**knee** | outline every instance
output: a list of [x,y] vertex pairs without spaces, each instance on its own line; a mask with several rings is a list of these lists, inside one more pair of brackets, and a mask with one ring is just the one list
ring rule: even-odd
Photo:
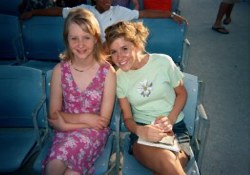
[[180,163],[180,161],[177,154],[173,153],[169,153],[171,154],[168,154],[164,156],[163,155],[159,161],[159,165],[160,163],[161,171],[159,172],[166,172],[166,174],[177,175],[184,175],[185,173],[184,174],[184,169],[182,167]]
[[63,161],[55,159],[53,160],[52,160],[49,162],[48,163],[45,168],[45,173],[46,175],[50,175],[63,174],[66,169],[66,166]]

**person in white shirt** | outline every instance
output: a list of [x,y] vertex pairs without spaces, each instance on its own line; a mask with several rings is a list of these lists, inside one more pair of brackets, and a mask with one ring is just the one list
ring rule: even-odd
[[182,23],[185,22],[187,23],[186,19],[181,16],[171,12],[171,11],[149,10],[132,10],[124,7],[118,6],[112,6],[112,0],[96,0],[96,4],[95,6],[83,4],[72,8],[66,7],[65,8],[59,7],[55,7],[44,9],[39,9],[33,10],[29,12],[24,13],[19,17],[23,20],[29,19],[33,16],[58,16],[62,15],[65,19],[71,9],[76,8],[84,8],[92,12],[95,16],[99,22],[101,30],[102,35],[102,39],[104,42],[104,32],[107,27],[120,21],[129,21],[134,19],[143,18],[171,18],[178,23]]
[[101,7],[105,5],[105,4],[99,2],[105,1],[103,0],[97,0],[96,6],[87,5],[83,4],[82,5],[71,8],[64,8],[62,11],[62,15],[65,19],[72,8],[84,8],[92,12],[99,22],[99,23],[101,30],[101,35],[103,42],[104,40],[104,30],[111,25],[116,23],[120,21],[128,21],[139,18],[139,11],[137,10],[131,10],[127,8],[120,6],[112,6],[108,3],[112,1],[111,0],[107,0],[108,4],[107,6],[110,7],[106,10],[103,10],[105,9]]

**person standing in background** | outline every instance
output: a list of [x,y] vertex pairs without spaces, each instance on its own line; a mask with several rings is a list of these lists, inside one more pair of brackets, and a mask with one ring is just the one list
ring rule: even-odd
[[[219,8],[215,22],[212,27],[212,31],[213,30],[219,33],[224,34],[229,34],[229,32],[222,24],[222,20],[223,20],[223,24],[226,25],[230,24],[232,20],[231,18],[231,14],[235,3],[239,1],[240,0],[223,0],[220,4]],[[225,16],[225,18],[223,17]],[[224,20],[222,19],[224,18]]]

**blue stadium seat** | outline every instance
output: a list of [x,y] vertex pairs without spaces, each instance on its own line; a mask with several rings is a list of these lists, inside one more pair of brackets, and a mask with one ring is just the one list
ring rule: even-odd
[[10,15],[4,14],[0,14],[0,42],[0,65],[6,64],[10,64],[17,63],[21,61],[22,54],[23,54],[22,50],[22,46],[21,31],[20,24],[17,16]]
[[19,14],[18,5],[23,1],[21,0],[1,0],[0,3],[0,13],[3,14],[7,14],[12,15],[19,16]]
[[[116,101],[112,115],[112,117],[110,127],[111,128],[113,132],[112,133],[109,137],[106,144],[105,148],[102,154],[97,160],[95,163],[95,175],[104,175],[104,174],[109,172],[114,171],[118,172],[118,158],[111,166],[109,161],[112,153],[119,150],[115,147],[114,146],[118,139],[119,141],[119,131],[118,133],[119,127],[119,122],[115,121],[120,118],[120,109],[118,106],[118,101]],[[50,136],[41,150],[38,155],[33,165],[33,168],[35,172],[40,174],[42,170],[41,168],[42,166],[42,162],[45,158],[48,153],[51,143],[53,136],[53,132],[51,129]],[[52,71],[53,70],[49,70],[46,74],[46,81],[47,105],[49,105],[50,86],[50,82]],[[117,151],[115,155],[119,155]],[[118,145],[119,144],[115,145],[118,146]]]
[[47,116],[46,110],[45,99],[44,76],[41,70],[20,66],[1,65],[0,68],[0,137],[1,140],[0,145],[0,173],[6,173],[15,171],[22,167],[37,150],[39,150],[48,132],[47,121],[45,117]]
[[55,65],[55,64],[59,62],[59,54],[64,51],[63,30],[64,20],[62,17],[58,17],[52,16],[54,17],[44,16],[36,16],[22,23],[22,29],[23,36],[24,52],[24,56],[26,61],[23,65],[40,69],[45,71],[52,69]]
[[188,49],[190,44],[186,38],[187,24],[179,24],[170,19],[165,19],[161,18],[157,19],[147,18],[143,18],[135,21],[142,21],[145,26],[149,28],[150,34],[147,42],[146,49],[147,51],[151,53],[163,53],[169,55],[178,66],[183,70],[188,58],[187,59],[187,55]]
[[[191,148],[190,146],[191,154],[191,158],[188,163],[186,167],[185,171],[187,175],[200,175],[199,167],[201,167],[201,163],[203,154],[204,147],[206,143],[206,138],[208,130],[209,124],[208,118],[202,105],[199,100],[200,92],[199,90],[200,84],[198,80],[198,77],[190,74],[184,73],[185,77],[184,78],[184,83],[188,93],[188,98],[185,107],[183,111],[185,115],[184,121],[185,121],[191,137]],[[125,126],[123,120],[121,120],[121,131],[126,133],[124,141],[124,145],[120,146],[123,148],[123,160],[122,175],[137,175],[139,171],[141,175],[152,175],[152,172],[148,169],[142,166],[134,157],[134,156],[128,153],[129,145],[129,138],[128,131]]]

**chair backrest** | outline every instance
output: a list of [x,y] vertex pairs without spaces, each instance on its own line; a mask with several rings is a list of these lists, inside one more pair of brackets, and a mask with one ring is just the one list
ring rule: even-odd
[[24,54],[26,59],[29,60],[40,60],[59,61],[59,54],[63,52],[64,51],[63,30],[64,20],[62,17],[58,17],[52,16],[54,17],[44,16],[38,16],[34,17],[29,20],[24,21],[22,25],[22,29],[24,49]]
[[178,63],[180,66],[184,58],[183,57],[184,46],[186,35],[186,24],[179,24],[170,19],[159,19],[143,18],[136,21],[142,21],[145,26],[148,27],[150,34],[147,41],[146,50],[151,53],[161,53],[169,55],[177,65]]
[[[199,86],[198,77],[187,73],[184,73],[184,84],[188,94],[188,96],[186,104],[183,110],[185,116],[184,120],[187,126],[190,136],[193,136],[192,140],[196,140],[196,134],[197,130],[195,130],[199,124],[198,122],[197,124],[197,118],[199,117],[198,112],[197,105],[198,107],[199,90]],[[153,173],[148,169],[142,166],[139,162],[135,160],[135,157],[128,153],[129,145],[129,135],[126,135],[125,140],[124,138],[123,156],[124,154],[123,161],[123,168],[122,170],[124,175],[129,175],[136,174],[138,173],[148,175]],[[197,165],[197,156],[194,157],[193,152],[193,148],[192,141],[191,142],[191,155],[190,159],[185,168],[185,172],[189,175],[193,174],[196,175],[200,175],[199,168],[200,170],[200,166],[198,166]],[[198,148],[197,153],[200,156],[198,160],[203,158],[202,157],[202,153],[204,149],[204,146],[198,144]],[[121,130],[122,132],[126,132],[128,131],[125,126],[123,121],[121,117],[122,124],[121,122]],[[202,138],[202,142],[203,144],[203,140]],[[198,164],[199,165],[199,161]]]
[[23,1],[21,0],[1,0],[0,3],[0,13],[3,14],[7,14],[12,15],[19,16],[19,14],[18,5]]
[[[116,99],[113,110],[111,119],[110,126],[112,133],[108,139],[108,140],[102,154],[97,160],[95,163],[95,167],[96,169],[95,174],[104,174],[103,172],[108,170],[110,157],[113,152],[111,151],[115,151],[117,156],[114,162],[110,168],[110,171],[114,169],[115,167],[115,172],[118,172],[119,168],[118,166],[119,160],[120,153],[119,150],[119,143],[118,145],[119,139],[119,129],[120,113],[121,113],[117,99]],[[50,132],[50,137],[45,142],[45,144],[43,148],[37,157],[33,165],[33,168],[36,173],[41,174],[42,168],[42,162],[47,154],[51,145],[53,136],[53,132]],[[50,70],[46,72],[46,79],[45,77],[46,87],[47,105],[49,105],[50,95],[50,81],[52,73],[52,70]],[[112,149],[115,144],[116,148]],[[115,138],[116,140],[113,139]]]
[[184,119],[185,122],[188,130],[189,131],[189,135],[193,136],[195,127],[195,122],[197,109],[199,94],[199,81],[197,76],[186,73],[184,73],[184,85],[187,91],[188,96],[187,99],[185,106],[183,110],[185,116]]
[[22,127],[30,128],[34,127],[33,121],[33,117],[35,117],[35,113],[38,112],[37,118],[38,126],[43,127],[47,127],[47,121],[45,120],[46,112],[45,102],[44,81],[43,71],[27,67],[19,66],[14,66],[2,65],[0,68],[0,127],[9,127],[13,128],[18,127]]
[[20,24],[17,16],[10,15],[4,14],[0,14],[0,42],[0,61],[5,60],[14,60],[18,61],[22,53],[22,50],[21,45],[22,47],[21,40],[22,42],[21,37]]
[[[187,91],[188,97],[185,106],[183,110],[185,116],[184,119],[185,122],[190,135],[191,136],[194,134],[196,114],[197,109],[198,97],[199,90],[197,89],[199,88],[198,77],[187,73],[184,73],[184,84]],[[122,132],[126,132],[128,131],[124,123],[122,117],[121,120],[121,130]]]

